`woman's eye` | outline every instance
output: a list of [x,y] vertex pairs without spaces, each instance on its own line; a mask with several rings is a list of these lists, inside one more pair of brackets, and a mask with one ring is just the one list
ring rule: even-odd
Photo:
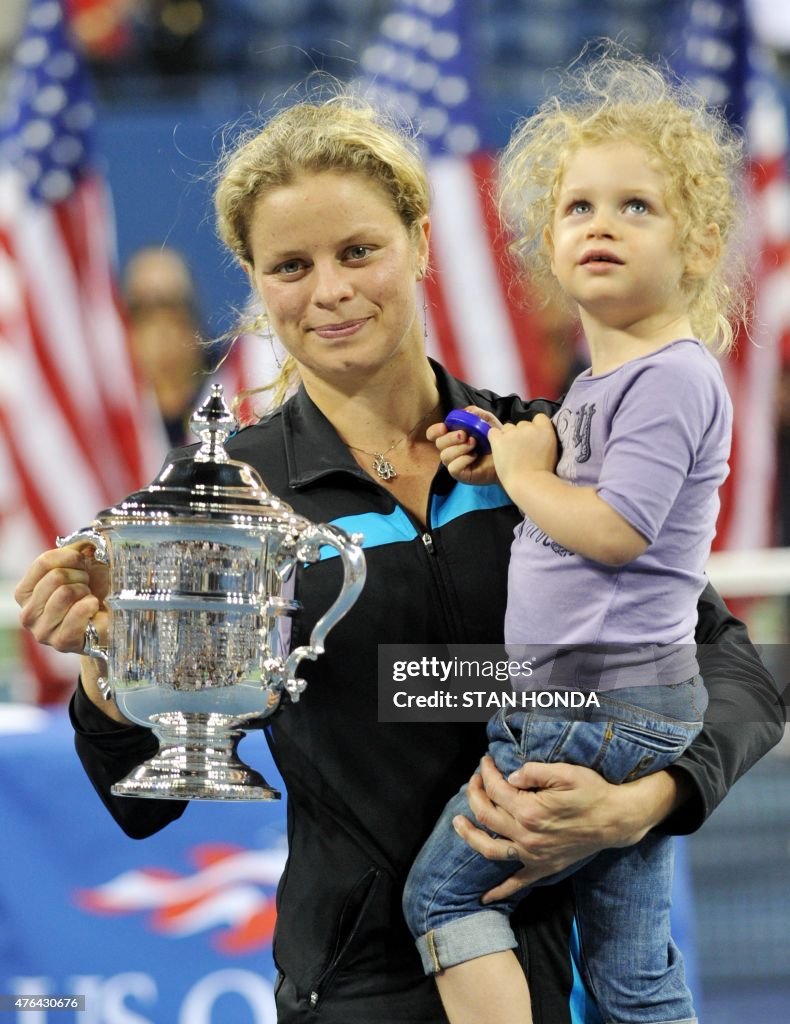
[[361,260],[366,258],[371,253],[372,249],[370,246],[361,244],[352,246],[346,251],[347,258],[354,260]]
[[275,273],[284,276],[292,276],[300,272],[303,268],[303,263],[299,260],[288,260],[278,265],[275,269]]

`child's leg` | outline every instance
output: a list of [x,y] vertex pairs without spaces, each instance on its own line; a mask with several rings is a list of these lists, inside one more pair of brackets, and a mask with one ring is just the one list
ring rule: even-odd
[[673,838],[650,833],[635,847],[604,851],[573,876],[574,891],[583,962],[591,990],[606,1020],[632,1022],[636,1024],[696,1024],[692,997],[686,985],[682,956],[672,940],[670,932],[671,883],[673,862]]
[[463,788],[447,804],[431,835],[422,848],[407,879],[403,896],[403,909],[406,922],[415,938],[426,974],[435,974],[466,961],[516,948],[517,942],[509,922],[509,916],[526,891],[518,893],[518,897],[485,906],[479,901],[485,892],[504,881],[520,868],[520,862],[488,860],[470,848],[453,829],[452,819],[460,814],[474,819]]
[[510,861],[490,861],[470,849],[452,829],[452,819],[457,813],[472,816],[463,789],[446,807],[433,832],[415,862],[404,889],[403,907],[407,923],[415,936],[426,973],[433,973],[450,1024],[532,1024],[529,994],[523,970],[512,950],[517,944],[508,920],[518,900],[503,901],[495,906],[484,906],[479,902],[482,894],[518,870],[520,863]]
[[[692,1024],[696,1021],[691,995],[685,983],[682,958],[670,935],[670,912],[673,860],[673,838],[650,833],[634,847],[603,851],[575,872],[573,881],[583,963],[592,992],[605,1020],[638,1024]],[[616,690],[600,696],[602,713],[611,715],[609,738],[596,761],[591,762],[608,781],[620,783],[669,766],[683,751],[700,729],[699,713],[708,699],[700,679],[673,685]],[[578,724],[583,738],[589,730],[585,723]]]
[[530,998],[525,975],[514,953],[507,950],[473,959],[446,969],[435,975],[437,987],[450,1024],[532,1024]]

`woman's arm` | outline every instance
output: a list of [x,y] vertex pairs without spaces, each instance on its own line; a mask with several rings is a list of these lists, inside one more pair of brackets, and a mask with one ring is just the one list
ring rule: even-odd
[[702,732],[671,768],[616,787],[589,769],[565,764],[541,765],[527,764],[505,781],[490,760],[483,763],[481,774],[471,780],[468,793],[472,811],[481,823],[499,834],[495,839],[465,820],[457,822],[458,833],[478,852],[492,858],[521,860],[526,866],[487,896],[498,899],[604,848],[632,845],[652,828],[679,835],[696,830],[741,776],[782,738],[786,711],[775,683],[749,640],[745,625],[733,616],[713,588],[708,586],[699,601],[698,654],[710,700]]
[[699,598],[696,637],[698,662],[710,698],[701,733],[674,765],[674,769],[685,776],[691,794],[662,825],[662,830],[674,834],[688,834],[698,829],[726,795],[733,784],[782,738],[786,721],[788,690],[782,695],[776,682],[761,661],[759,653],[751,643],[745,624],[734,616],[710,583]]
[[122,724],[108,717],[97,703],[93,701],[80,681],[70,703],[69,712],[75,735],[75,748],[89,780],[114,819],[124,832],[132,838],[144,838],[155,833],[183,814],[188,801],[118,797],[112,794],[111,787],[146,760],[157,753],[158,743],[151,729],[138,725]]

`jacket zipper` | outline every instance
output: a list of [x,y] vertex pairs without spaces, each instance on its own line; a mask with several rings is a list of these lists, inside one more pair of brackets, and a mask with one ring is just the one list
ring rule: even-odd
[[357,912],[353,927],[340,948],[335,950],[335,955],[330,963],[315,983],[315,988],[309,993],[309,1004],[311,1009],[316,1009],[322,996],[330,985],[341,964],[342,959],[353,941],[370,903],[380,877],[380,871],[371,868],[362,879],[366,879],[372,874],[371,880],[361,905]]

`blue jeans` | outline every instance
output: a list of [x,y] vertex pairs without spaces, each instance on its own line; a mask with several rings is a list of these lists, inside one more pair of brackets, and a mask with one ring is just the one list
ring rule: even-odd
[[[687,1024],[696,1020],[690,994],[685,984],[682,957],[670,936],[670,899],[673,856],[672,838],[651,833],[633,847],[604,851],[536,884],[549,885],[573,873],[577,924],[580,932],[585,979],[606,1021],[624,1024]],[[501,711],[488,724],[489,752],[505,777],[527,761],[564,762],[590,767],[616,785],[668,767],[698,734],[708,697],[700,678],[673,685],[620,689],[597,694],[600,706],[556,711]],[[403,899],[404,913],[428,974],[480,956],[516,947],[508,917],[529,890],[523,889],[512,898],[482,907],[479,897],[521,868],[512,861],[490,861],[472,850],[455,833],[451,821],[458,813],[473,819],[464,787],[449,802],[409,873]]]

